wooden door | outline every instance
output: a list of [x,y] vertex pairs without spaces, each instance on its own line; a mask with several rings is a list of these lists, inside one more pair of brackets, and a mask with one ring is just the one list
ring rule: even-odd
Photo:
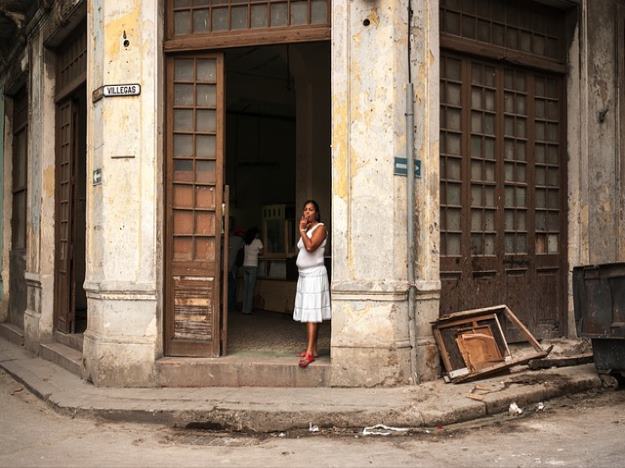
[[167,76],[166,161],[165,175],[166,183],[166,229],[165,302],[166,306],[165,347],[166,354],[172,356],[218,356],[220,351],[221,285],[221,237],[223,220],[224,96],[223,54],[219,53],[168,56],[166,67]]
[[11,246],[9,258],[10,279],[9,284],[9,322],[23,329],[24,313],[27,303],[27,288],[25,280],[27,236],[27,178],[28,156],[28,94],[25,87],[14,97],[12,160],[12,203],[11,226]]
[[[563,332],[566,296],[566,190],[564,186],[566,161],[563,118],[564,82],[560,75],[444,52],[441,61],[441,313],[488,306],[504,303],[539,337],[559,336]],[[518,339],[511,326],[508,331],[508,340]]]
[[74,312],[73,276],[72,268],[73,250],[72,236],[73,232],[74,196],[74,185],[75,181],[74,168],[74,155],[77,143],[75,136],[76,127],[75,106],[71,97],[58,104],[56,108],[56,173],[55,196],[55,287],[54,302],[55,328],[60,331],[68,333],[72,331]]

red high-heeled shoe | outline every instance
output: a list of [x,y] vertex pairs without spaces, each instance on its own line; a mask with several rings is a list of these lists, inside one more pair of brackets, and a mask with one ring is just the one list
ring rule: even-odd
[[[303,357],[301,358],[305,357],[306,353],[306,351],[303,351],[297,354],[298,357]],[[320,355],[317,354],[312,355],[316,358]]]
[[314,356],[310,353],[305,353],[304,357],[300,360],[298,364],[300,368],[305,368],[311,363],[315,361],[315,360]]

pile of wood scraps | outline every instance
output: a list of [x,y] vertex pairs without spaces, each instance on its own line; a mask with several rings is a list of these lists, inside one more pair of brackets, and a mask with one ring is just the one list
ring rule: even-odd
[[[524,364],[533,359],[540,359],[546,357],[552,349],[543,349],[535,338],[506,305],[497,306],[454,313],[443,316],[432,323],[434,336],[447,374],[446,380],[456,383],[465,382],[495,374],[517,365]],[[502,322],[515,327],[531,346],[529,351],[524,350],[513,355],[510,350],[502,326]]]

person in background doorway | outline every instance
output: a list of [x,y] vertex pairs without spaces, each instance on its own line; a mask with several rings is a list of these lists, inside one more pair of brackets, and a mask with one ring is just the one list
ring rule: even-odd
[[242,312],[245,314],[251,314],[252,310],[258,263],[258,256],[263,254],[263,245],[259,238],[259,232],[257,228],[253,227],[246,232],[244,240],[244,260],[243,264],[244,278],[244,292]]
[[293,319],[307,324],[307,349],[300,354],[299,366],[304,368],[314,361],[317,354],[317,342],[319,325],[322,321],[331,319],[329,284],[327,273],[324,263],[324,255],[327,238],[327,232],[321,220],[319,207],[316,201],[309,200],[304,203],[303,212],[299,224],[300,238],[297,245],[299,251],[296,263],[299,275],[297,286]]
[[228,278],[228,308],[229,312],[234,311],[236,303],[236,287],[238,268],[242,267],[243,263],[244,229],[240,227],[235,227],[231,232],[229,237]]

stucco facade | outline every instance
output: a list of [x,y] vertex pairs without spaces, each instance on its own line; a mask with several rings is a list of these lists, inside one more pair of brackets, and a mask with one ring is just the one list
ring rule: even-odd
[[[11,51],[12,62],[3,62],[0,85],[4,92],[3,198],[2,241],[2,305],[0,318],[6,320],[10,294],[8,288],[12,209],[12,97],[24,83],[28,90],[28,172],[26,273],[27,299],[22,335],[27,348],[38,354],[41,345],[54,340],[55,222],[55,74],[57,47],[82,20],[86,20],[87,42],[86,79],[86,273],[84,287],[89,307],[82,351],[82,377],[100,386],[155,386],[159,381],[157,362],[164,356],[164,307],[165,221],[164,190],[166,99],[165,11],[162,2],[109,0],[85,2],[55,2],[41,6],[20,31],[26,41]],[[440,55],[439,2],[426,0],[354,0],[331,2],[331,184],[332,330],[329,386],[388,386],[435,379],[439,374],[439,363],[429,324],[439,316],[440,280],[439,157]],[[568,231],[568,336],[575,336],[570,273],[575,265],[625,260],[625,151],[624,147],[625,89],[624,51],[625,1],[544,1],[561,9],[567,20],[566,127]],[[407,284],[407,241],[406,176],[393,175],[394,158],[406,156],[406,83],[413,82],[415,111],[414,154],[421,163],[421,176],[415,180],[415,285]],[[139,82],[142,91],[138,96],[92,99],[92,93],[103,85]],[[410,337],[407,292],[412,285],[416,291],[414,341]],[[300,167],[309,167],[314,148]],[[417,365],[411,369],[411,352]]]

